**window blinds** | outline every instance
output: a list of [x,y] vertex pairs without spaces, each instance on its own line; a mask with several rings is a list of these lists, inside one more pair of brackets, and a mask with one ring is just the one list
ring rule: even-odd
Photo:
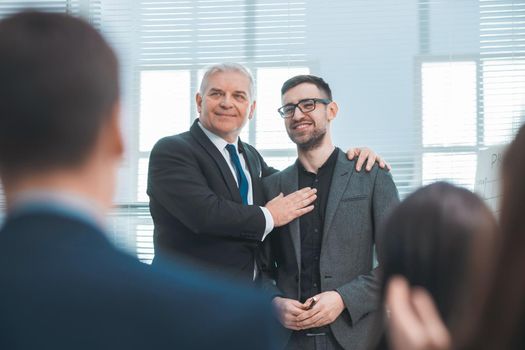
[[480,0],[480,60],[481,96],[482,102],[480,112],[483,118],[481,126],[484,144],[491,145],[509,142],[523,123],[525,114],[525,1],[509,0]]
[[140,1],[138,6],[139,28],[139,66],[146,68],[157,68],[161,67],[174,68],[198,69],[213,63],[231,61],[258,67],[262,65],[291,65],[304,62],[304,52],[303,47],[305,42],[304,1],[279,1],[207,0],[187,1]]

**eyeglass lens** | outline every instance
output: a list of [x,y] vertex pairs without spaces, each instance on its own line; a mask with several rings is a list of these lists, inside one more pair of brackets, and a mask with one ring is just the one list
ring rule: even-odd
[[312,98],[312,100],[307,100],[301,101],[296,105],[289,105],[284,107],[282,111],[285,117],[289,117],[293,116],[295,112],[295,108],[297,107],[304,113],[312,111],[315,109],[315,102]]

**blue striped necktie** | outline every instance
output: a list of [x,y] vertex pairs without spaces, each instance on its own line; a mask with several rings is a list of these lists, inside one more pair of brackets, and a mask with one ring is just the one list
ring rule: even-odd
[[232,144],[227,144],[226,147],[235,166],[238,181],[239,189],[243,205],[244,204],[248,204],[248,181],[244,172],[241,165],[238,153],[235,146]]

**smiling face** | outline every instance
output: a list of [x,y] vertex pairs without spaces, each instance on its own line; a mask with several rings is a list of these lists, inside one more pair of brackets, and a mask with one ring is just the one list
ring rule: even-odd
[[[313,111],[304,113],[298,108],[295,109],[294,117],[284,119],[287,132],[291,140],[300,148],[306,150],[314,149],[320,146],[323,142],[329,130],[329,122],[335,118],[337,111],[337,106],[333,101],[327,105],[317,102]],[[295,104],[302,100],[312,98],[318,98],[322,99],[327,97],[316,85],[309,83],[302,83],[286,91],[282,98],[283,105],[290,104]]]
[[205,128],[229,142],[234,142],[239,135],[242,129],[248,120],[252,118],[255,108],[255,103],[250,95],[250,81],[248,77],[241,72],[235,71],[218,71],[209,76],[205,89],[202,94],[199,92],[196,97],[197,108],[200,116],[199,120]]

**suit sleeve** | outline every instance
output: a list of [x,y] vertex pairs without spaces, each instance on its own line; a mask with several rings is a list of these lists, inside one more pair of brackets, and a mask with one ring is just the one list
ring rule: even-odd
[[[259,248],[258,253],[258,265],[260,268],[260,284],[262,289],[269,293],[272,298],[278,296],[282,296],[283,294],[277,286],[276,281],[276,269],[275,260],[273,255],[272,244],[272,237],[270,236],[268,239],[264,240]],[[280,229],[276,227],[272,232],[271,234],[280,234],[275,232],[273,232]]]
[[[276,261],[273,249],[274,239],[275,235],[279,235],[280,233],[275,231],[281,230],[275,227],[268,237],[259,247],[258,252],[258,265],[260,268],[261,277],[260,282],[262,289],[268,292],[272,298],[276,296],[281,296],[283,294],[276,285]],[[279,188],[279,175],[270,177],[266,177],[263,181],[264,192],[266,197],[273,197],[276,191],[275,189]]]
[[148,195],[160,203],[170,214],[179,220],[194,233],[199,234],[203,233],[211,235],[257,240],[261,241],[265,228],[265,219],[262,211],[257,205],[246,205],[222,198],[215,193],[209,186],[190,145],[182,140],[164,139],[156,144],[151,153],[150,158],[148,177]]
[[[362,317],[368,313],[376,310],[380,300],[380,282],[379,275],[381,267],[381,260],[378,265],[370,273],[361,275],[344,285],[335,290],[341,295],[350,316],[353,324],[359,321]],[[378,257],[382,249],[383,239],[378,228],[393,207],[399,203],[399,199],[397,189],[393,181],[390,173],[381,169],[377,169],[372,195],[371,209],[372,213],[374,241]]]

